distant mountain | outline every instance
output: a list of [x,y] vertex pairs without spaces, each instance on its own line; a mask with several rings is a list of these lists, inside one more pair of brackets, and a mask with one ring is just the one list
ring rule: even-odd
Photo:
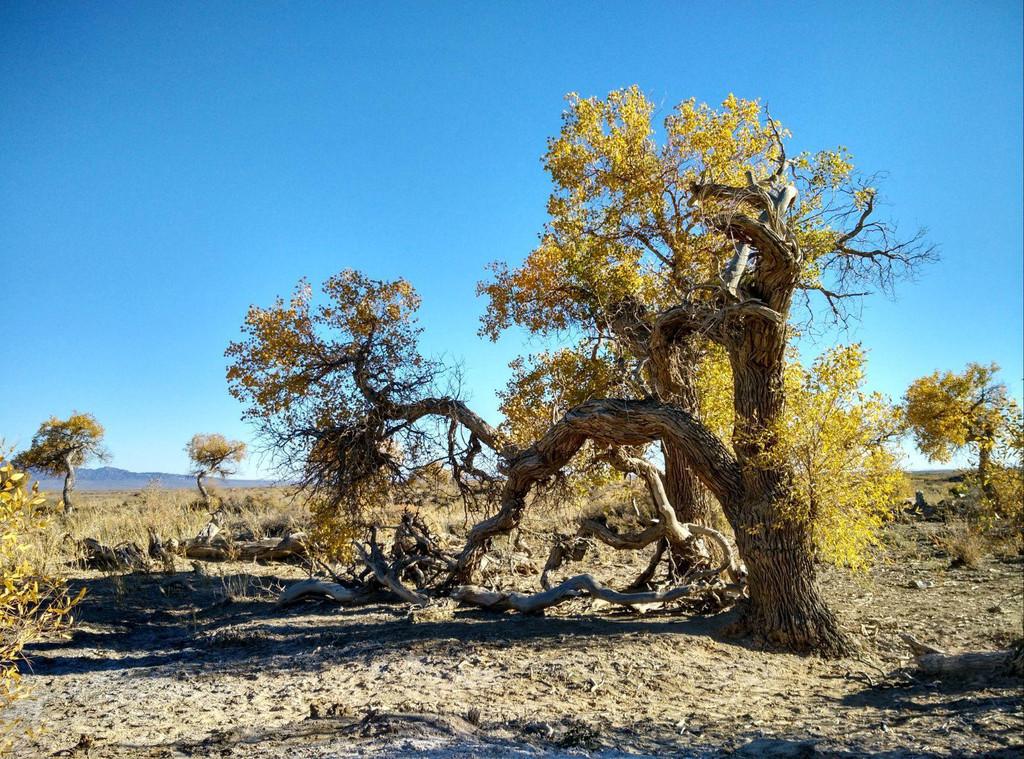
[[[128,490],[144,488],[152,482],[159,481],[161,487],[172,489],[181,488],[196,488],[196,481],[193,476],[160,472],[134,472],[113,467],[102,467],[94,469],[82,468],[76,470],[75,490]],[[269,481],[209,478],[213,484],[222,487],[254,487],[274,484]],[[38,480],[42,490],[62,490],[64,480],[36,472],[30,472],[31,476]]]

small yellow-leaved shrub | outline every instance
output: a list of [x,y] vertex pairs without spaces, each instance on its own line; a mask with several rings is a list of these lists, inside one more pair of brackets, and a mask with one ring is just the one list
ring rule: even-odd
[[839,347],[823,354],[809,369],[792,360],[785,375],[787,403],[784,426],[778,431],[783,444],[780,448],[794,474],[792,507],[795,513],[788,515],[808,522],[818,558],[832,563],[857,568],[867,565],[880,528],[889,517],[905,485],[905,476],[901,468],[898,445],[902,425],[898,409],[879,393],[863,393],[865,353],[859,345]]
[[[64,578],[42,575],[26,557],[30,543],[48,528],[45,500],[35,486],[29,489],[27,476],[0,457],[0,569],[2,576],[0,583],[0,710],[4,710],[22,695],[18,662],[22,659],[25,646],[35,640],[65,631],[72,621],[70,611],[83,594],[73,598],[68,595]],[[19,727],[19,723],[0,718],[0,752],[8,750]]]

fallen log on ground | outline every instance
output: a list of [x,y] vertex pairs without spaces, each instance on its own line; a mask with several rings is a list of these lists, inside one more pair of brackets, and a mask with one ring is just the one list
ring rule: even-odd
[[467,585],[456,588],[452,595],[458,601],[494,611],[514,610],[526,614],[537,613],[585,593],[608,603],[629,606],[653,603],[665,603],[693,596],[699,593],[713,592],[740,595],[744,592],[745,585],[737,583],[699,583],[654,591],[622,593],[606,587],[590,575],[584,574],[573,577],[550,589],[531,595],[512,592],[489,591],[477,586]]
[[210,514],[210,521],[200,531],[195,538],[180,541],[177,545],[178,552],[189,559],[220,560],[268,561],[281,561],[292,558],[304,558],[307,554],[304,532],[277,538],[270,538],[241,542],[234,541],[221,525],[223,517],[222,510]]
[[190,559],[256,561],[280,561],[291,558],[306,556],[306,547],[303,534],[297,534],[278,538],[270,538],[240,543],[227,543],[215,542],[211,544],[205,544],[186,541],[182,544],[180,550],[183,555]]
[[939,649],[920,642],[908,633],[902,633],[901,637],[914,655],[918,670],[923,674],[958,681],[966,681],[994,676],[1013,676],[1020,674],[1014,670],[1015,658],[1020,655],[1018,650],[971,652],[956,654],[949,654]]
[[279,607],[291,604],[312,596],[330,598],[342,604],[356,603],[365,599],[366,593],[360,590],[347,588],[337,583],[324,581],[311,578],[295,584],[286,589],[277,600],[275,605]]
[[84,553],[83,564],[89,568],[104,570],[131,571],[148,571],[151,565],[144,551],[137,544],[124,542],[113,547],[106,546],[93,538],[85,538],[79,542],[79,547]]
[[946,678],[956,681],[965,681],[993,676],[1007,676],[1012,674],[1011,665],[1013,651],[1001,651],[973,652],[952,655],[942,654],[927,654],[915,657],[915,662],[919,671],[923,674]]

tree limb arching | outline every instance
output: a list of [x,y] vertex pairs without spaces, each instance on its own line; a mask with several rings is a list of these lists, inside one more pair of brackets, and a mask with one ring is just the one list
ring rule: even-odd
[[714,576],[726,572],[733,583],[739,582],[742,573],[734,555],[731,545],[723,534],[712,528],[691,523],[679,522],[675,511],[668,499],[665,491],[662,473],[652,462],[640,457],[624,455],[620,449],[612,449],[606,456],[622,470],[631,472],[643,478],[647,484],[661,520],[662,534],[672,544],[681,547],[696,537],[705,537],[715,542],[720,548],[724,561],[719,567],[690,575],[691,579]]
[[506,478],[501,497],[501,509],[496,515],[477,524],[471,531],[457,565],[446,584],[453,586],[469,582],[486,542],[497,535],[509,532],[519,524],[526,506],[526,497],[536,484],[557,473],[572,459],[587,440],[614,446],[646,444],[658,440],[669,440],[687,453],[693,463],[694,472],[723,505],[737,503],[743,492],[742,474],[733,456],[713,433],[691,415],[673,406],[655,401],[636,401],[613,399],[592,400],[574,408],[534,445],[521,451],[507,464]]

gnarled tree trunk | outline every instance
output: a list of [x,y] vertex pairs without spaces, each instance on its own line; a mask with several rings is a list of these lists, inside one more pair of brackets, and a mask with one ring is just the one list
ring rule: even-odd
[[706,526],[711,526],[716,505],[708,490],[693,471],[685,453],[676,446],[669,443],[663,446],[665,469],[665,489],[669,500],[681,521]]
[[70,515],[74,510],[74,506],[72,502],[72,494],[75,483],[75,469],[69,456],[64,457],[65,471],[65,477],[62,495],[65,513]]
[[793,473],[779,438],[785,403],[783,380],[786,326],[764,324],[759,332],[749,333],[744,345],[733,356],[735,420],[734,446],[743,474],[745,497],[726,513],[735,530],[738,548],[747,568],[750,598],[743,612],[741,627],[774,645],[795,651],[813,651],[833,655],[848,655],[855,648],[819,592],[814,565],[810,523],[806,517],[791,507]]
[[[632,299],[627,299],[615,305],[612,326],[616,336],[637,358],[645,361],[647,378],[657,400],[674,405],[697,419],[701,419],[701,402],[696,380],[696,371],[705,354],[700,337],[695,334],[684,335],[677,332],[671,334],[655,329],[645,306]],[[692,470],[684,449],[670,441],[662,441],[665,464],[665,489],[671,504],[680,520],[705,526],[711,526],[715,504],[708,490]]]
[[208,491],[205,486],[204,481],[207,473],[204,471],[200,471],[197,476],[197,484],[204,505],[209,506],[210,502],[210,497]]

